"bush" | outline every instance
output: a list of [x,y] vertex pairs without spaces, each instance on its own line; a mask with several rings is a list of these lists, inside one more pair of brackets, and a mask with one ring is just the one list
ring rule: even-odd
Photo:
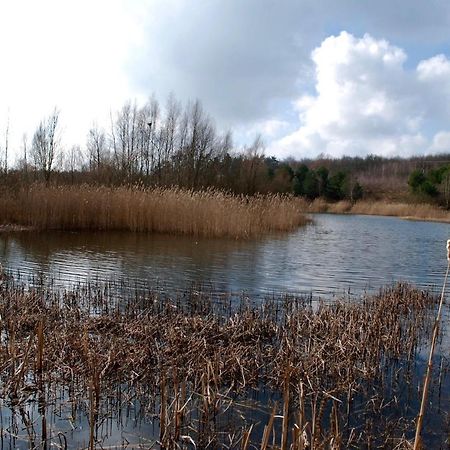
[[430,197],[434,197],[438,195],[438,190],[436,186],[430,181],[429,180],[425,180],[420,186],[420,191],[422,194],[430,196]]
[[423,195],[430,197],[436,197],[439,193],[436,183],[439,184],[441,183],[444,171],[437,170],[431,171],[427,176],[421,169],[415,169],[410,175],[408,181],[411,190],[414,194],[418,194]]
[[426,180],[425,174],[424,174],[422,170],[419,169],[415,169],[410,175],[408,180],[408,184],[410,187],[413,193],[417,193],[420,191],[420,187]]

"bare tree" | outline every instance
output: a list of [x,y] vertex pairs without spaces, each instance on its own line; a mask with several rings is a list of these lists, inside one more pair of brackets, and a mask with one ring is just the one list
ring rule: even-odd
[[173,168],[172,159],[175,155],[179,128],[179,120],[181,112],[181,107],[179,103],[175,98],[173,94],[170,94],[167,100],[165,115],[164,121],[163,121],[159,135],[158,164],[158,171],[159,181],[161,181],[162,169],[163,164],[167,168]]
[[27,135],[25,132],[22,137],[23,153],[23,165],[25,173],[26,175],[28,172],[28,163],[27,146],[28,142]]
[[246,192],[250,194],[255,194],[258,190],[258,177],[264,169],[264,144],[261,135],[257,135],[252,144],[244,149],[245,154],[243,163],[244,177],[246,181]]
[[181,161],[185,175],[185,184],[191,188],[195,189],[199,187],[202,174],[205,170],[209,161],[213,158],[219,147],[215,127],[210,117],[204,113],[201,103],[197,100],[195,103],[189,104],[186,108],[181,122],[180,141]]
[[35,166],[37,170],[43,173],[46,183],[49,183],[53,167],[60,145],[58,134],[59,111],[55,109],[51,115],[45,120],[41,121],[34,134],[32,142],[31,154]]
[[87,142],[87,146],[89,162],[90,169],[99,171],[101,168],[106,158],[107,148],[107,144],[105,132],[94,125],[88,132]]
[[[177,183],[194,189],[209,183],[215,177],[207,172],[217,166],[217,160],[229,150],[231,143],[231,135],[218,136],[212,119],[204,111],[199,101],[187,104],[183,111],[178,101],[170,94],[165,108],[160,109],[158,101],[153,97],[140,109],[135,103],[127,102],[115,116],[111,115],[111,141],[115,166],[121,174],[128,177],[145,176],[158,184]],[[94,134],[90,136],[91,147],[95,153],[97,140]]]
[[4,142],[4,146],[3,149],[0,145],[0,172],[4,172],[6,174],[8,171],[8,161],[9,139],[9,112],[8,114],[7,121],[4,138],[5,138]]
[[9,114],[8,115],[7,124],[6,128],[5,137],[5,156],[4,169],[5,173],[8,173],[8,160],[9,140],[9,129],[10,125]]
[[139,157],[139,173],[148,177],[153,169],[155,164],[155,149],[158,145],[156,141],[156,133],[159,126],[159,119],[160,111],[159,104],[155,97],[152,97],[142,108],[138,110],[137,117],[137,127],[136,131],[137,137],[137,146]]
[[136,169],[138,158],[137,146],[138,142],[137,125],[138,111],[136,103],[127,102],[118,113],[115,121],[113,125],[113,132],[114,156],[117,167],[121,172],[127,176],[133,175],[136,171]]
[[65,156],[64,166],[65,170],[69,172],[71,176],[71,182],[73,185],[74,179],[74,174],[76,171],[81,169],[83,162],[83,155],[81,149],[79,145],[73,145],[70,149]]
[[27,181],[28,179],[28,172],[29,168],[28,163],[28,151],[27,135],[24,133],[22,136],[22,156],[17,159],[16,165],[17,169],[18,169],[23,172],[24,176],[24,180]]
[[159,172],[162,162],[162,154],[160,136],[161,127],[159,122],[160,110],[158,102],[153,96],[142,108],[138,108],[136,104],[129,102],[125,103],[112,122],[112,128],[111,133],[114,161],[117,168],[123,174],[129,177],[135,175],[144,175],[148,176],[153,172]]

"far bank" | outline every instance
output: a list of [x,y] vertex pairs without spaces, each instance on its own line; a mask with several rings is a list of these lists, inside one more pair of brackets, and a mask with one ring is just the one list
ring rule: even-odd
[[397,202],[385,200],[361,200],[353,203],[349,201],[345,200],[337,202],[329,202],[321,198],[319,198],[309,203],[305,202],[305,212],[316,213],[347,214],[375,215],[382,216],[392,216],[411,220],[434,221],[450,223],[450,211],[442,207],[427,203],[417,203]]

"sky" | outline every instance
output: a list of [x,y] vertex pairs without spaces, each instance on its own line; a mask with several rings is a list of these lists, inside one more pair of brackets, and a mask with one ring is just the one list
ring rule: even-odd
[[387,156],[406,156],[450,151],[450,2],[445,0],[215,0],[0,0],[0,149],[4,144],[8,123],[11,164],[20,154],[24,133],[30,142],[36,126],[56,108],[60,111],[62,144],[67,148],[75,144],[85,146],[87,131],[95,123],[108,129],[111,114],[129,99],[143,104],[153,94],[163,103],[171,92],[182,101],[200,99],[220,130],[233,130],[236,147],[245,146],[261,133],[266,146],[266,153],[281,158],[313,158],[321,154],[333,157],[375,154]]

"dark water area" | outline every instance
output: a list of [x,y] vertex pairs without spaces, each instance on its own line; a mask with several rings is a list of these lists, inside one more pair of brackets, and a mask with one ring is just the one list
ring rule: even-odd
[[397,218],[341,215],[313,215],[314,223],[289,234],[266,237],[258,240],[245,241],[109,232],[105,233],[59,232],[38,233],[32,232],[0,235],[0,261],[4,268],[13,273],[19,271],[25,277],[39,272],[64,284],[87,280],[123,279],[165,291],[175,292],[193,284],[210,283],[217,292],[245,292],[251,295],[278,293],[311,293],[315,296],[330,296],[348,293],[359,295],[365,292],[375,292],[383,286],[398,281],[407,281],[425,288],[442,286],[446,263],[445,245],[450,229],[448,224],[402,220]]

